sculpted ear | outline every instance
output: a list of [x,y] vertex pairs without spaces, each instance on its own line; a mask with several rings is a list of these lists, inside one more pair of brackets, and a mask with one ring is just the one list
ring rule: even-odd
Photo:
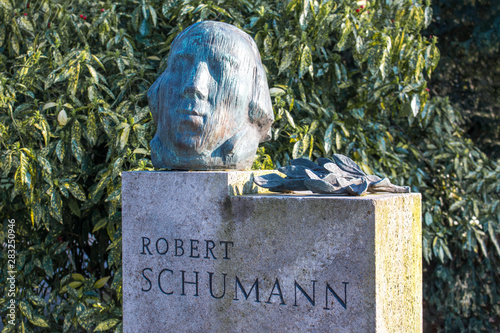
[[271,138],[271,126],[274,121],[274,115],[266,75],[263,66],[259,64],[254,70],[254,80],[252,98],[249,107],[249,116],[251,123],[255,125],[258,131],[261,135],[260,142],[266,141]]
[[164,74],[160,75],[149,89],[147,93],[148,102],[150,110],[151,113],[155,122],[158,123],[158,119],[159,101],[158,92],[162,79],[163,75]]

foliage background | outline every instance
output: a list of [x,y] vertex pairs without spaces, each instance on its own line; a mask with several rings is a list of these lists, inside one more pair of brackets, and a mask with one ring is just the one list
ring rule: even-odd
[[439,43],[442,54],[442,64],[438,68],[430,83],[433,92],[443,96],[449,96],[454,106],[463,115],[465,120],[463,127],[467,133],[482,150],[493,158],[500,159],[500,99],[500,61],[498,57],[498,51],[500,47],[500,2],[492,0],[468,0],[446,1],[442,0],[433,2],[434,16],[434,23],[428,28],[428,33],[439,36]]
[[[427,88],[440,57],[435,38],[422,35],[423,29],[431,29],[432,11],[429,1],[413,0],[355,1],[250,1],[150,0],[102,1],[70,0],[23,2],[0,0],[0,68],[1,220],[0,243],[5,244],[8,219],[16,219],[17,257],[17,330],[31,332],[121,331],[121,171],[151,169],[149,142],[155,130],[146,100],[146,91],[165,67],[170,43],[179,32],[196,21],[211,19],[235,24],[255,38],[268,73],[276,120],[272,140],[261,146],[253,168],[270,168],[287,164],[290,158],[328,156],[335,152],[352,157],[366,172],[389,176],[393,183],[409,185],[423,195],[423,218],[425,326],[428,331],[492,331],[500,324],[499,259],[500,208],[499,204],[500,166],[479,148],[491,149],[479,134],[471,137],[471,118],[451,89],[441,91],[430,85],[432,94],[445,93],[431,98]],[[0,285],[6,295],[6,251],[2,251]],[[0,298],[0,313],[5,319],[7,298]],[[445,83],[449,64],[444,63],[440,81]],[[4,320],[4,333],[17,331]]]

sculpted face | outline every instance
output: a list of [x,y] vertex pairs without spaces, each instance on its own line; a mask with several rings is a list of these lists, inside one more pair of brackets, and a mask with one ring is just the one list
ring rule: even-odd
[[148,95],[152,112],[158,124],[157,133],[151,143],[154,167],[166,167],[182,169],[245,169],[251,166],[258,144],[267,136],[273,117],[267,83],[257,50],[251,38],[239,29],[230,25],[218,22],[202,22],[188,28],[172,42],[166,70],[149,90]]
[[244,124],[248,123],[248,107],[251,95],[250,89],[253,79],[251,70],[252,60],[247,45],[238,38],[234,38],[228,44],[226,38],[210,43],[210,34],[204,31],[197,31],[189,34],[172,51],[168,65],[168,74],[165,79],[163,86],[167,93],[161,103],[164,107],[170,138],[180,154],[194,152],[201,153],[214,149],[217,144],[226,140],[239,131]]

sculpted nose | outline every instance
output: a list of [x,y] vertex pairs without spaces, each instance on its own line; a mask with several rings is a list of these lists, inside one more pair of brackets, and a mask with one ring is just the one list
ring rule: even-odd
[[199,62],[191,74],[190,80],[188,82],[185,89],[184,94],[190,97],[196,97],[200,99],[205,100],[208,98],[210,75],[207,64],[204,62]]

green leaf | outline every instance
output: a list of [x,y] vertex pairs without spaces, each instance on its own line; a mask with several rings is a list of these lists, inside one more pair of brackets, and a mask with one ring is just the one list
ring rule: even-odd
[[50,127],[49,125],[43,116],[41,116],[40,122],[39,124],[35,124],[36,127],[40,129],[41,132],[44,139],[45,146],[47,146],[49,142],[50,136]]
[[428,241],[426,237],[423,237],[422,246],[424,257],[428,263],[432,257],[432,251],[429,246]]
[[73,182],[65,182],[61,185],[63,186],[70,191],[73,196],[77,199],[81,201],[86,201],[87,198],[86,198],[85,194],[79,185]]
[[440,258],[440,262],[444,262],[444,252],[441,246],[441,240],[439,237],[435,236],[432,243],[433,252],[436,257]]
[[61,198],[57,192],[56,192],[53,187],[51,190],[52,194],[51,193],[50,208],[50,213],[55,219],[61,223],[63,223],[62,212],[62,202]]
[[3,171],[4,171],[4,175],[6,176],[9,174],[12,167],[12,153],[9,153],[9,154],[5,156],[5,160],[1,163]]
[[341,148],[341,136],[339,132],[337,130],[336,135],[336,149],[338,152]]
[[299,24],[301,28],[303,31],[306,30],[309,23],[310,18],[309,11],[310,7],[309,2],[309,0],[303,0],[303,6],[302,10],[300,14],[299,20]]
[[289,124],[293,127],[291,128],[296,128],[293,118],[290,113],[286,110],[285,111],[284,110],[285,114],[285,115]]
[[107,282],[110,278],[110,276],[106,276],[108,277],[104,277],[95,282],[94,287],[98,289],[102,288]]
[[489,258],[488,257],[486,246],[484,239],[485,238],[481,235],[480,235],[479,231],[474,228],[473,230],[474,232],[475,237],[479,244],[482,252],[485,258]]
[[18,189],[23,189],[24,187],[25,186],[29,188],[31,184],[31,176],[28,170],[28,160],[24,152],[22,150],[19,154],[19,167],[18,167],[14,176],[15,184]]
[[33,317],[33,310],[31,305],[27,302],[23,300],[20,301],[18,306],[24,316],[30,319]]
[[432,16],[433,12],[432,7],[429,6],[425,8],[424,21],[424,28],[427,28],[430,24],[432,20]]
[[82,282],[78,281],[74,281],[72,282],[71,282],[67,285],[70,287],[74,289],[76,289],[80,287],[81,285],[82,287]]
[[121,136],[120,134],[119,144],[120,150],[123,150],[125,147],[127,145],[131,126],[127,124],[127,125],[122,131]]
[[32,318],[29,318],[29,321],[33,324],[40,327],[44,327],[48,328],[49,326],[49,325],[45,319],[41,316],[37,315],[33,315]]
[[324,135],[324,145],[325,155],[328,155],[332,147],[333,141],[333,123],[331,123],[327,128]]
[[418,94],[414,94],[412,98],[411,104],[411,108],[413,112],[413,116],[416,117],[418,114],[420,110],[421,105],[420,102],[420,98]]
[[32,36],[34,32],[34,28],[29,18],[25,17],[22,17],[18,20],[17,21],[19,25],[19,28],[28,32],[29,32]]
[[120,293],[121,293],[122,285],[122,266],[120,265],[117,270],[113,279],[112,286],[111,284],[111,289],[112,289]]
[[87,137],[91,146],[95,145],[97,141],[97,129],[96,120],[93,112],[89,112],[87,119]]
[[74,96],[75,96],[78,86],[79,77],[80,69],[80,64],[78,61],[73,69],[72,67],[72,74],[73,74],[70,79],[70,81],[68,87],[68,93],[69,93]]
[[104,66],[100,60],[99,58],[94,55],[92,55],[93,60],[96,61],[96,62],[101,68],[102,69],[105,71],[106,70]]
[[59,189],[61,193],[65,198],[69,198],[69,194],[68,190],[64,187],[59,186]]
[[117,159],[116,159],[114,163],[113,164],[112,175],[112,179],[114,179],[121,174],[122,168],[122,164],[124,159],[121,157]]
[[340,128],[346,137],[347,139],[351,134],[347,129],[344,124],[340,124]]
[[32,103],[24,103],[15,108],[15,113],[22,113],[24,111],[31,109],[33,107]]
[[16,35],[14,34],[12,34],[10,41],[10,45],[15,54],[18,55],[20,54],[20,49],[18,40]]
[[387,63],[388,51],[386,50],[384,50],[381,58],[379,67],[380,73],[380,74],[384,80],[386,77],[386,71]]
[[34,306],[39,307],[43,307],[47,305],[47,302],[42,298],[38,296],[34,295],[30,295],[29,294],[28,299]]
[[303,139],[296,142],[293,148],[292,157],[295,159],[307,156],[307,152],[310,146],[311,136],[307,133],[303,138]]
[[80,145],[79,141],[75,140],[76,139],[71,139],[71,148],[74,156],[80,165],[82,162],[82,157],[83,151]]
[[156,27],[157,23],[157,15],[155,10],[153,6],[149,5],[149,12],[150,12],[153,23],[153,26]]
[[99,182],[93,191],[91,197],[92,200],[96,200],[95,199],[101,190],[107,185],[110,180],[110,176],[109,171],[108,172],[104,174]]
[[38,224],[42,218],[43,212],[42,206],[37,202],[32,206],[33,222],[32,220],[33,224]]
[[58,245],[57,246],[55,249],[53,254],[55,255],[59,254],[63,252],[67,249],[69,243],[66,241],[67,242],[63,242]]
[[150,30],[149,22],[145,19],[144,18],[141,24],[139,29],[139,33],[143,36],[147,36],[149,34]]
[[284,89],[283,89],[279,87],[274,87],[270,89],[269,92],[271,96],[272,97],[276,97],[281,96],[287,93],[286,92]]
[[97,85],[99,82],[99,77],[97,72],[94,67],[89,64],[86,64],[87,68],[88,68],[89,72],[94,80],[94,81]]
[[137,124],[133,126],[134,131],[139,142],[145,147],[149,147],[148,141],[145,139],[146,131],[143,125]]
[[457,210],[462,207],[466,204],[466,200],[460,200],[455,202],[450,206],[449,211],[452,212]]
[[146,155],[150,153],[145,149],[143,148],[136,148],[135,150],[134,148],[133,154],[144,154]]
[[97,224],[94,227],[92,231],[94,233],[107,225],[108,220],[109,222],[108,218],[104,218],[100,220],[99,220]]
[[81,126],[78,120],[75,120],[73,123],[71,130],[71,138],[77,141],[80,141],[82,135],[82,131]]
[[342,81],[342,74],[338,63],[335,63],[334,65],[334,69],[337,80],[338,81]]
[[308,45],[305,45],[302,51],[299,69],[299,78],[303,77],[305,73],[309,71],[309,72],[312,78],[313,76],[313,68],[311,51]]
[[85,281],[85,280],[84,276],[78,273],[72,273],[71,275],[72,279],[79,281]]
[[0,46],[1,48],[4,44],[5,39],[6,35],[6,28],[4,24],[3,23],[0,27]]
[[438,46],[433,45],[432,52],[432,57],[431,55],[432,63],[432,67],[434,70],[437,66],[439,62],[440,58],[440,53],[438,48],[436,47]]
[[52,168],[50,162],[42,156],[38,155],[37,158],[38,161],[41,165],[44,171],[50,176],[52,173]]
[[46,103],[43,108],[42,110],[47,110],[45,109],[51,108],[57,106],[57,104],[53,102],[48,102],[50,103]]
[[82,326],[84,328],[88,330],[90,329],[94,322],[95,322],[98,311],[99,310],[95,308],[91,308],[85,310],[78,315],[78,321]]
[[59,140],[56,146],[56,154],[60,162],[61,163],[62,163],[65,155],[65,146],[63,141],[61,140]]
[[43,267],[46,273],[49,277],[52,277],[54,273],[53,266],[53,262],[51,257],[47,255],[45,256],[44,256],[42,261]]
[[423,68],[424,70],[425,60],[424,56],[420,53],[419,53],[417,58],[417,62],[415,68],[415,78],[416,80],[420,80],[421,79],[420,75]]
[[402,93],[407,93],[414,90],[418,89],[422,86],[422,82],[417,82],[419,83],[410,84],[405,87],[402,91]]
[[164,17],[169,18],[171,13],[172,9],[176,8],[179,2],[178,0],[168,0],[164,2],[162,8],[162,13]]
[[115,190],[106,198],[105,202],[109,202],[115,200],[120,200],[121,198],[121,186],[120,186]]
[[453,258],[449,249],[447,245],[443,240],[441,243],[442,248],[444,251],[447,257],[451,260],[453,260]]
[[300,2],[300,0],[291,0],[287,5],[285,11],[287,13],[291,13],[296,7]]
[[99,324],[96,328],[95,330],[96,332],[100,332],[108,330],[112,328],[117,325],[120,321],[118,319],[114,318],[112,318],[100,323]]
[[425,216],[424,220],[425,220],[426,225],[429,226],[433,223],[433,218],[430,212],[426,212],[424,216]]
[[490,237],[490,239],[494,246],[496,250],[498,255],[500,256],[500,245],[497,239],[494,229],[494,223],[492,222],[488,222],[488,233]]
[[285,48],[283,51],[281,61],[279,68],[279,73],[281,73],[283,72],[291,65],[295,52],[293,48]]
[[[349,39],[350,39],[350,35],[352,31],[352,23],[348,20],[347,20],[344,25],[339,42],[338,42],[335,47],[337,51],[343,51],[347,48]],[[371,52],[377,52],[373,48]]]
[[146,19],[148,19],[150,15],[149,10],[148,11],[149,7],[150,6],[147,6],[143,3],[141,7],[143,16]]
[[65,316],[65,317],[63,325],[63,333],[66,333],[71,328],[72,324],[72,319],[73,315],[69,313]]
[[119,246],[121,246],[121,241],[119,242],[115,242],[111,244],[108,248],[112,246],[115,246],[115,248],[111,249],[108,259],[110,265],[115,266],[119,265],[121,260],[121,250]]

